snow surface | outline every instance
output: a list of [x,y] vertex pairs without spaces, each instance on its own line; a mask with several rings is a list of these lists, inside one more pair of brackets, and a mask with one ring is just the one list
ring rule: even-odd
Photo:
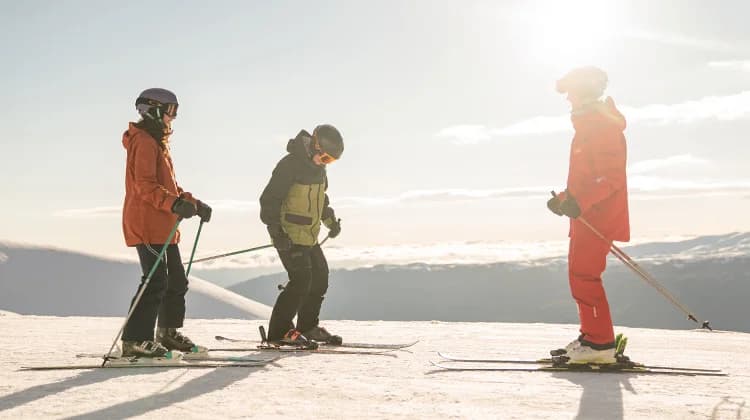
[[[4,316],[0,318],[3,357],[0,361],[0,418],[37,418],[60,417],[86,419],[137,417],[146,418],[433,418],[534,418],[657,419],[750,418],[750,365],[746,360],[750,345],[750,333],[687,331],[617,328],[629,337],[628,355],[642,363],[720,368],[731,375],[727,377],[652,376],[633,374],[466,372],[436,372],[427,361],[438,359],[437,350],[465,356],[490,356],[527,359],[543,356],[548,349],[564,345],[578,334],[574,325],[477,323],[328,321],[325,326],[350,341],[395,342],[422,341],[408,351],[395,352],[393,357],[310,354],[288,356],[265,368],[182,369],[123,369],[76,371],[29,372],[17,371],[20,366],[39,364],[91,363],[98,359],[75,359],[78,352],[106,352],[123,318],[50,317],[46,316]],[[255,338],[261,321],[188,319],[184,331],[197,342],[214,347],[231,345],[214,341],[213,335]]]

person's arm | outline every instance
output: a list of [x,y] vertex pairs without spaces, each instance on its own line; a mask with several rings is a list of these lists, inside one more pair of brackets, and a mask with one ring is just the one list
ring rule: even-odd
[[179,198],[178,195],[172,193],[164,186],[158,182],[157,173],[157,160],[161,152],[155,142],[151,141],[141,141],[137,140],[133,143],[130,153],[134,153],[134,167],[135,191],[138,197],[154,206],[156,208],[168,212],[172,212],[172,207],[175,201]]
[[581,183],[574,187],[577,189],[568,191],[576,200],[583,214],[594,205],[608,198],[620,190],[626,188],[626,143],[623,133],[613,130],[593,137],[588,146],[588,153],[592,168],[591,175]]
[[262,222],[267,225],[281,225],[280,216],[282,204],[294,182],[294,175],[290,159],[282,159],[277,165],[273,172],[271,177],[260,198],[260,217]]

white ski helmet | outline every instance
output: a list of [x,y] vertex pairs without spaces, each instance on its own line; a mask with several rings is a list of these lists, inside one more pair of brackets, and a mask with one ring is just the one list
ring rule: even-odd
[[572,92],[589,96],[599,97],[603,95],[608,83],[608,77],[606,72],[599,68],[594,66],[586,66],[573,69],[556,82],[556,87],[557,91],[562,94]]
[[166,89],[160,88],[151,88],[143,91],[136,100],[135,105],[137,110],[142,117],[147,117],[160,120],[165,113],[175,118],[177,114],[178,102],[176,95],[172,92]]

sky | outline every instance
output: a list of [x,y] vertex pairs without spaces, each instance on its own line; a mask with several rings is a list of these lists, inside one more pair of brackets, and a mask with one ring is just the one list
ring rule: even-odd
[[[746,137],[750,124],[750,33],[744,18],[750,8],[745,2],[648,1],[346,1],[254,1],[2,2],[0,88],[5,103],[0,141],[0,241],[47,245],[102,255],[136,257],[125,245],[121,229],[125,155],[120,139],[129,122],[138,120],[133,101],[145,88],[160,87],[175,91],[181,105],[171,141],[178,184],[214,208],[213,220],[201,232],[198,255],[237,250],[270,242],[258,216],[258,199],[290,137],[324,122],[337,126],[347,145],[342,159],[329,166],[329,196],[344,229],[334,246],[370,250],[376,260],[412,247],[487,255],[488,249],[512,253],[513,243],[565,242],[567,222],[549,213],[545,205],[550,190],[564,190],[572,131],[567,101],[553,89],[556,80],[574,66],[597,65],[609,73],[608,91],[626,116],[632,236],[634,241],[750,230],[750,173],[746,163],[750,150]],[[198,223],[194,218],[182,223],[184,255],[189,253]]]

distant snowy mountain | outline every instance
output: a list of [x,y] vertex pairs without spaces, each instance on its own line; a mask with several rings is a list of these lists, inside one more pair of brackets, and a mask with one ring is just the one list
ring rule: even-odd
[[[331,284],[321,316],[331,319],[384,320],[500,321],[505,322],[551,322],[572,323],[577,321],[577,313],[568,289],[566,259],[560,257],[521,262],[469,265],[387,265],[350,270],[334,270],[331,274]],[[623,248],[697,316],[710,321],[715,328],[750,332],[750,233],[736,233],[672,242],[649,243]],[[689,321],[654,289],[637,277],[618,260],[610,258],[604,279],[615,323],[619,325],[660,328],[691,328],[695,325]],[[278,294],[277,285],[287,281],[284,273],[256,278],[233,286],[231,290],[270,305]]]
[[[122,316],[127,313],[129,303],[136,291],[141,277],[140,267],[136,263],[117,261],[60,250],[0,244],[0,309],[25,314],[43,315]],[[238,318],[267,318],[269,308],[191,275],[191,290],[187,296],[187,313],[188,317],[211,318],[229,317]]]
[[[576,310],[568,289],[565,257],[485,264],[429,264],[387,265],[338,271],[332,263],[331,283],[322,315],[326,319],[479,321],[577,323]],[[59,250],[0,244],[0,310],[23,314],[48,315],[123,316],[140,279],[140,269],[136,264],[95,257]],[[623,248],[701,319],[708,319],[715,328],[750,332],[750,233],[736,233],[669,242],[646,243]],[[223,318],[266,319],[278,294],[277,284],[286,283],[286,273],[277,273],[242,282],[227,290],[192,276],[187,315],[192,318]],[[678,310],[615,259],[610,259],[605,281],[615,323],[624,326],[681,329],[694,327]],[[211,270],[201,272],[208,277]]]

